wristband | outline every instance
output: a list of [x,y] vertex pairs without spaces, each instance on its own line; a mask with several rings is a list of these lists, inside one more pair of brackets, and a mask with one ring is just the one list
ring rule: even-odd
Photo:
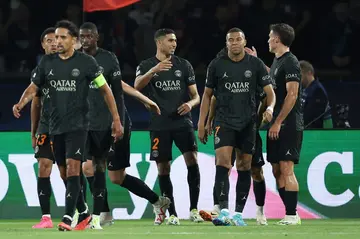
[[190,111],[192,108],[191,104],[187,103],[184,103],[190,107]]
[[271,111],[272,114],[273,112],[273,107],[269,106],[270,107],[267,107],[266,111]]

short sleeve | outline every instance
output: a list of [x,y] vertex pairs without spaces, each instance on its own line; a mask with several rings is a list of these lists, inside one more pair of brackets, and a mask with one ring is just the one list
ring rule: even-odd
[[138,77],[147,73],[148,69],[146,68],[145,63],[143,60],[137,67],[136,70],[136,77]]
[[122,106],[120,101],[122,98],[123,91],[122,84],[122,77],[120,68],[119,63],[115,54],[111,53],[112,62],[112,66],[110,72],[108,77],[107,75],[107,80],[111,86],[114,97],[119,108],[120,107]]
[[45,78],[46,80],[45,73],[45,69],[44,71],[45,65],[45,59],[47,58],[42,57],[40,61],[38,66],[32,71],[31,76],[31,80],[36,86],[40,88],[41,87],[45,84]]
[[215,63],[213,60],[209,65],[207,69],[206,80],[205,86],[212,89],[215,89],[217,85],[217,81],[215,67]]
[[102,74],[102,70],[98,64],[94,57],[90,56],[88,56],[89,58],[88,70],[87,75],[88,80],[91,82],[96,79],[96,78]]
[[196,84],[194,71],[192,66],[189,61],[185,60],[185,80],[188,86],[195,84]]
[[300,83],[301,79],[301,72],[299,62],[294,59],[290,59],[284,62],[284,68],[285,78],[286,82],[295,81]]
[[266,68],[265,64],[260,60],[259,61],[258,65],[257,78],[257,85],[260,86],[261,89],[270,84],[271,84],[270,77]]
[[110,84],[112,85],[117,82],[121,82],[122,78],[122,76],[120,66],[117,58],[112,52],[111,54],[112,62],[112,66],[110,72],[110,73],[107,79]]

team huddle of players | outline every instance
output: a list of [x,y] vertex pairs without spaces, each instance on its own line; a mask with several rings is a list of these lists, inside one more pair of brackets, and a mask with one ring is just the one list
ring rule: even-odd
[[[50,214],[50,201],[51,191],[50,176],[53,163],[57,163],[66,188],[65,212],[58,229],[62,231],[93,229],[99,229],[112,223],[106,187],[106,167],[111,182],[127,189],[134,194],[148,200],[154,207],[155,225],[163,224],[168,210],[167,225],[180,225],[175,207],[170,173],[173,142],[181,152],[188,169],[187,177],[190,197],[190,220],[194,222],[212,221],[214,225],[227,225],[246,226],[242,214],[249,193],[252,176],[257,207],[257,221],[259,225],[267,225],[264,209],[266,189],[262,169],[265,162],[262,156],[262,144],[258,129],[265,124],[269,124],[267,139],[267,159],[272,165],[279,192],[286,209],[286,214],[280,225],[296,225],[302,223],[296,211],[298,186],[294,172],[294,164],[298,164],[303,132],[301,104],[299,95],[301,91],[299,62],[289,49],[295,37],[293,28],[286,24],[271,24],[269,38],[269,50],[276,55],[272,66],[268,67],[257,57],[256,50],[247,48],[245,33],[237,28],[230,29],[226,36],[226,46],[208,66],[205,88],[201,103],[198,127],[198,139],[205,144],[213,131],[216,160],[216,174],[213,192],[214,210],[210,212],[197,210],[200,190],[200,173],[197,161],[197,142],[190,110],[200,104],[193,67],[187,60],[174,55],[177,44],[175,32],[169,28],[156,31],[154,38],[157,48],[157,55],[141,62],[137,69],[134,88],[123,82],[118,61],[114,54],[97,46],[98,34],[96,26],[89,22],[83,24],[79,30],[72,22],[64,20],[58,22],[54,28],[46,29],[40,39],[46,54],[31,74],[31,82],[19,101],[12,109],[17,119],[25,105],[31,101],[32,142],[39,164],[38,193],[42,214],[41,221],[32,228],[53,228],[53,223]],[[141,180],[126,173],[126,168],[130,166],[130,149],[131,121],[124,102],[124,93],[136,98],[151,112],[150,126],[151,152],[150,160],[157,162],[160,197]],[[229,171],[236,164],[237,174],[235,215],[230,216],[228,199],[229,189]],[[85,181],[85,174],[93,197],[93,209],[90,215],[82,185]],[[78,38],[82,49],[74,49]]]

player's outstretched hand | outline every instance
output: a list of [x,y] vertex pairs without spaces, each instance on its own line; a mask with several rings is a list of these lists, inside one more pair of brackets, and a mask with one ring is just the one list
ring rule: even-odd
[[150,111],[154,112],[159,115],[161,115],[161,111],[157,104],[154,102],[150,100],[148,100],[150,101],[144,104],[146,108]]
[[178,114],[183,115],[184,115],[190,112],[192,108],[190,104],[189,103],[185,103],[183,104],[179,107],[178,107],[177,111],[178,109]]
[[116,142],[121,139],[122,139],[124,133],[124,129],[120,121],[121,120],[115,120],[117,121],[113,121],[112,126],[112,137],[114,137],[114,142]]
[[202,142],[204,144],[206,144],[208,139],[208,136],[204,126],[199,126],[198,129],[198,137],[201,143]]
[[171,58],[170,57],[166,59],[161,62],[158,63],[153,69],[153,70],[155,73],[163,71],[169,71],[172,67],[172,62],[170,60]]
[[19,118],[20,118],[21,114],[20,115],[21,108],[19,104],[16,104],[14,105],[12,111],[13,109],[13,113],[14,117]]
[[257,57],[257,51],[255,47],[253,45],[251,49],[247,47],[245,47],[245,52],[249,54],[250,55]]

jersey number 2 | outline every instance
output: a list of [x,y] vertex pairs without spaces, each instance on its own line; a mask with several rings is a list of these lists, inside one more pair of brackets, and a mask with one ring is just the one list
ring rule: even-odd
[[159,139],[160,138],[154,138],[153,143],[154,143],[152,147],[152,150],[157,150],[158,149]]

